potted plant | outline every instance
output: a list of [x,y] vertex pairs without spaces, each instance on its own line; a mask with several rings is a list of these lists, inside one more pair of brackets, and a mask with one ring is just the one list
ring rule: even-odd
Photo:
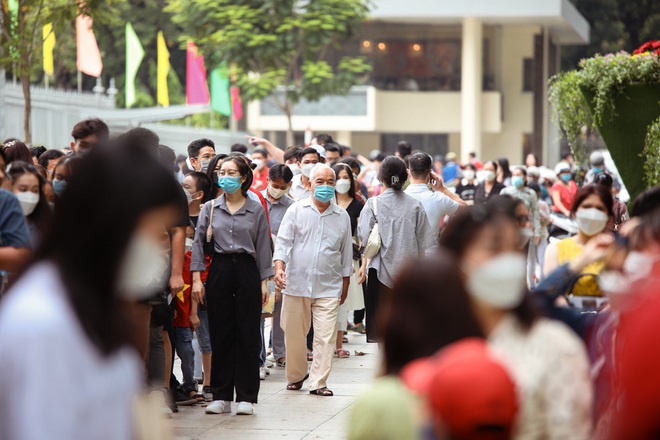
[[660,117],[660,58],[660,41],[653,41],[644,44],[631,55],[626,52],[595,56],[581,61],[577,70],[559,74],[549,80],[549,95],[555,119],[566,134],[568,141],[577,157],[584,145],[583,134],[586,129],[597,128],[607,147],[632,198],[648,187],[658,183],[651,181],[644,171],[653,167],[644,165],[650,150],[659,146],[651,144],[660,140],[660,136],[649,136],[651,143],[646,145],[647,133],[652,123]]

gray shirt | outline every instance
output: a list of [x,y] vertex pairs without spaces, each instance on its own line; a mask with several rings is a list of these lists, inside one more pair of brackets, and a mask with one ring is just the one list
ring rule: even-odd
[[267,202],[269,213],[270,227],[273,237],[277,236],[281,222],[288,208],[296,202],[293,199],[285,195],[274,202],[271,201],[267,192],[267,189],[261,191],[261,193]]
[[[226,205],[225,196],[221,195],[215,202],[212,227],[215,253],[223,254],[246,253],[254,257],[262,280],[273,276],[272,261],[269,227],[263,207],[260,203],[247,198],[244,205],[232,215]],[[192,250],[191,271],[204,271],[206,267],[203,246],[206,239],[206,233],[209,223],[212,202],[207,202],[202,208],[199,216]]]
[[[381,250],[370,262],[368,268],[373,268],[377,270],[379,281],[389,287],[393,287],[393,280],[398,274],[401,267],[411,258],[418,257],[434,245],[435,238],[431,229],[423,204],[419,201],[401,191],[397,191],[387,188],[377,199],[378,222],[381,239]],[[373,202],[374,198],[370,198],[362,211],[358,227],[358,235],[362,243],[366,244],[374,224]]]

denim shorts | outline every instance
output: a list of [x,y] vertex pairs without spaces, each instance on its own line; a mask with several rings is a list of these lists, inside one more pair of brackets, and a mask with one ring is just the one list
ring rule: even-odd
[[195,330],[200,350],[203,354],[207,354],[212,352],[209,333],[208,314],[207,310],[198,310],[198,316],[200,320],[200,326]]

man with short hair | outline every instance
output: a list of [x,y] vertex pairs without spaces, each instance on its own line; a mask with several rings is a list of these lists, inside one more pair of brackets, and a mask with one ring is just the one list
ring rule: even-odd
[[248,147],[245,145],[240,143],[236,143],[230,146],[230,152],[239,152],[243,154],[247,154],[248,150]]
[[342,156],[342,147],[335,143],[329,143],[324,145],[325,152],[326,156],[326,162],[331,166],[335,164]]
[[397,147],[396,156],[404,160],[409,156],[412,154],[412,145],[407,141],[404,140],[397,143]]
[[[305,380],[309,378],[310,395],[333,396],[326,382],[330,373],[334,348],[337,335],[337,323],[339,307],[345,301],[352,272],[352,243],[350,219],[346,211],[333,202],[336,177],[334,171],[328,165],[320,164],[314,167],[309,176],[312,196],[297,202],[286,212],[280,226],[274,257],[276,272],[275,281],[284,294],[281,321],[285,336],[287,353],[286,372],[289,390],[300,390]],[[306,339],[312,319],[314,329],[313,358],[311,369],[307,375],[307,354]]]
[[189,163],[194,171],[199,171],[205,173],[207,170],[210,162],[215,155],[215,145],[213,141],[205,138],[201,138],[190,143],[187,149]]
[[310,180],[309,178],[312,168],[321,161],[320,153],[314,148],[308,147],[302,150],[301,150],[298,156],[298,162],[302,173],[294,176],[292,182],[290,192],[290,196],[295,200],[305,199],[311,196]]
[[98,143],[105,141],[109,138],[109,130],[107,125],[101,120],[97,118],[93,118],[78,122],[73,128],[71,135],[74,139],[70,144],[71,148],[74,153],[79,153],[93,149]]
[[266,165],[268,156],[267,150],[260,148],[254,150],[251,158],[252,162],[256,166],[253,170],[253,182],[250,188],[256,191],[262,191],[267,187],[268,183],[268,166]]
[[[460,206],[467,206],[466,202],[447,188],[443,183],[441,178],[432,171],[433,162],[431,156],[426,153],[419,152],[408,156],[408,170],[411,183],[405,191],[405,193],[420,201],[423,205],[435,240],[437,240],[441,221],[445,216],[450,216],[456,213]],[[434,191],[428,188],[430,183]]]

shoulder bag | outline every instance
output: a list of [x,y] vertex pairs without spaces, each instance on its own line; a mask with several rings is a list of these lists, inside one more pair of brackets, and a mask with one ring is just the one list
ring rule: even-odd
[[214,209],[214,199],[212,202],[210,215],[209,218],[209,223],[206,231],[204,245],[203,243],[204,254],[211,256],[215,253],[214,247],[213,232],[213,225],[212,225]]
[[368,240],[364,248],[363,254],[365,258],[370,259],[374,257],[379,253],[381,246],[381,239],[379,231],[379,227],[377,217],[377,196],[373,200],[373,204],[372,209],[374,216],[374,220],[375,222],[370,233]]

